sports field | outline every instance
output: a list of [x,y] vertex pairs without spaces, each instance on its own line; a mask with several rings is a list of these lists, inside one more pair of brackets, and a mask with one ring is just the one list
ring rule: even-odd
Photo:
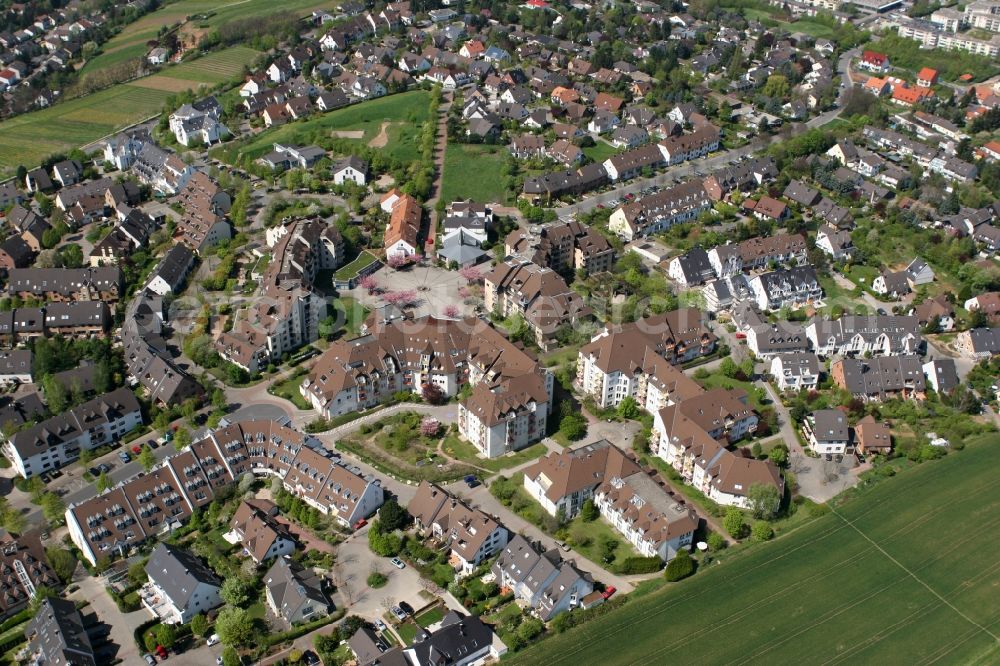
[[235,142],[213,150],[211,154],[218,159],[234,165],[239,160],[249,162],[272,150],[274,142],[304,145],[315,143],[337,131],[363,131],[362,139],[347,139],[365,147],[379,134],[382,123],[388,122],[388,141],[383,150],[391,156],[407,163],[420,158],[419,141],[422,123],[428,118],[430,93],[422,89],[366,101],[326,113],[319,113],[305,120],[290,123],[263,131],[248,142]]
[[938,461],[917,466],[854,496],[828,514],[771,543],[755,546],[687,580],[632,601],[609,615],[543,641],[510,660],[517,664],[594,664],[749,663],[806,664],[865,663],[904,664],[996,663],[1000,656],[1000,558],[997,553],[1000,530],[1000,436],[993,434],[969,442],[967,448]]
[[320,2],[316,0],[282,0],[278,2],[271,0],[180,0],[170,3],[130,24],[103,46],[102,53],[88,62],[82,70],[84,74],[121,62],[130,58],[144,56],[147,50],[147,41],[156,39],[160,28],[183,22],[189,16],[212,14],[207,19],[191,21],[192,28],[210,30],[230,20],[262,16],[282,11],[298,12],[305,16],[314,9],[321,8],[330,9],[335,6],[336,2]]

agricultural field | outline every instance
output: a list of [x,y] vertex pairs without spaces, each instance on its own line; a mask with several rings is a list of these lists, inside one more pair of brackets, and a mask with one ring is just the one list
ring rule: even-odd
[[509,660],[517,664],[648,664],[687,661],[695,654],[699,663],[924,663],[992,663],[1000,657],[1000,566],[992,538],[1000,524],[1000,481],[994,471],[1000,462],[1000,436],[993,434],[968,440],[966,448],[939,461],[911,467],[894,478],[857,491],[834,505],[833,510],[771,543],[753,545],[687,580],[634,599],[618,610],[542,642]]
[[165,69],[162,73],[124,84],[120,84],[92,94],[0,122],[0,176],[8,175],[19,165],[34,167],[46,156],[86,145],[122,128],[160,113],[169,94],[206,85],[212,85],[239,76],[244,66],[254,61],[259,53],[249,48],[234,47]]
[[211,14],[207,19],[192,22],[191,27],[200,30],[209,30],[231,20],[263,16],[280,11],[297,11],[305,15],[317,8],[330,8],[332,3],[313,0],[284,0],[280,3],[269,0],[179,0],[169,4],[129,25],[104,45],[100,54],[86,63],[81,73],[86,74],[146,54],[148,41],[156,39],[161,28],[184,22],[188,16]]
[[[250,162],[272,150],[274,142],[304,145],[312,144],[344,132],[363,132],[360,138],[342,138],[346,141],[384,150],[387,154],[404,162],[410,162],[420,158],[419,143],[421,125],[429,116],[429,91],[417,90],[363,102],[263,131],[248,141],[234,142],[212,151],[212,156],[230,164]],[[384,142],[379,139],[384,126],[386,137]]]
[[478,202],[489,203],[496,202],[505,203],[507,196],[500,170],[507,152],[503,146],[497,146],[449,143],[446,149],[440,197],[445,201],[452,201],[458,199],[471,199]]
[[0,176],[10,175],[20,163],[30,168],[37,165],[43,158],[54,153],[68,151],[96,140],[119,129],[159,113],[169,93],[165,91],[145,89],[131,85],[118,85],[82,98],[57,104],[49,108],[18,116],[0,123]]

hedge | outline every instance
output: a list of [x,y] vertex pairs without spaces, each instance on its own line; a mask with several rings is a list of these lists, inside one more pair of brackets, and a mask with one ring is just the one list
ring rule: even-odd
[[337,621],[343,617],[346,613],[346,609],[342,608],[323,618],[296,626],[288,631],[281,633],[268,635],[262,642],[262,647],[269,648],[287,641],[292,641],[317,629]]
[[20,612],[10,617],[1,623],[0,624],[0,634],[18,625],[31,619],[34,614],[30,608],[26,608]]
[[654,573],[659,571],[662,566],[662,561],[658,556],[650,557],[633,556],[625,559],[615,567],[616,572],[625,575]]
[[550,623],[550,628],[557,633],[561,633],[571,628],[582,624],[594,618],[602,616],[622,606],[629,600],[628,596],[620,595],[609,600],[598,606],[584,610],[575,610],[561,613],[554,618]]

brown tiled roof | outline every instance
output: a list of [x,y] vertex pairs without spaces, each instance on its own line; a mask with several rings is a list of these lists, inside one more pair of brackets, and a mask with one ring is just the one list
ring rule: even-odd
[[524,470],[524,476],[534,480],[544,488],[546,497],[553,502],[557,502],[564,497],[588,488],[593,488],[612,478],[628,476],[640,470],[639,466],[633,461],[626,457],[623,452],[605,439],[571,451],[553,453],[541,458],[533,465]]

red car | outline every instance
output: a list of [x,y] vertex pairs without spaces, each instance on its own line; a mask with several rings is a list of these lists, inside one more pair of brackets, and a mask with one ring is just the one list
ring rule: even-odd
[[607,587],[602,595],[605,600],[609,599],[612,596],[617,592],[617,588],[613,586]]
[[367,525],[367,520],[363,518],[361,518],[353,526],[355,530],[358,530]]
[[142,450],[140,446],[136,445],[135,444],[132,448],[133,453],[138,454],[140,454]]
[[735,338],[740,340],[745,339],[746,339],[746,334],[739,332],[735,334]]
[[157,645],[156,650],[156,654],[162,661],[168,658],[168,654],[165,648],[161,645]]

